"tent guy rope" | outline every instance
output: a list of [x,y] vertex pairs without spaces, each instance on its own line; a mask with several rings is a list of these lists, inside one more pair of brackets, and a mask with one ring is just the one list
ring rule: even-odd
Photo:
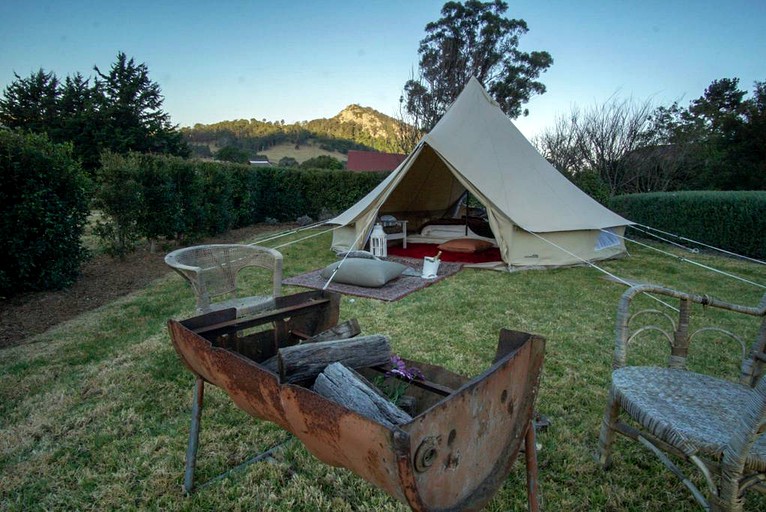
[[[529,233],[560,250],[566,253],[593,268],[603,273],[620,283],[630,287],[634,286],[635,283],[631,283],[628,281],[585,259],[536,233],[530,231]],[[677,312],[679,311],[678,309],[664,301],[650,294],[645,293],[647,296],[665,306]]]
[[630,242],[659,253],[710,271],[751,285],[762,289],[766,289],[766,285],[758,283],[737,275],[710,266],[669,252],[635,240],[630,238],[610,233]]
[[[287,230],[267,237],[256,241],[249,245],[262,244],[266,242],[278,239],[288,235],[295,234],[309,229],[313,229],[327,224],[323,220],[309,225],[294,229]],[[342,226],[335,226],[335,227],[321,231],[293,240],[274,246],[273,249],[278,249],[322,235],[339,229]],[[348,257],[351,251],[349,249],[322,288],[324,291],[330,284],[338,271]],[[364,231],[362,231],[351,246],[355,248],[364,233]]]
[[[655,231],[664,235],[674,237],[680,240],[696,244],[706,248],[721,252],[722,253],[756,263],[762,265],[766,265],[766,262],[758,259],[749,257],[720,248],[701,242],[678,235],[645,225],[640,224],[636,224],[629,227],[640,230],[635,226],[639,226],[647,230]],[[653,235],[650,233],[646,233],[652,236],[659,238],[657,235]]]
[[267,242],[293,234],[301,232],[305,230],[311,229],[327,224],[323,221],[319,221],[314,223],[296,228],[290,229],[275,233],[266,234],[264,238],[257,238],[252,242],[248,245],[258,245]]
[[[248,245],[259,245],[269,241],[275,240],[289,235],[298,233],[309,229],[313,229],[328,224],[324,221],[320,221],[309,225],[294,229],[285,230],[276,234],[270,235],[265,238],[257,240]],[[339,229],[342,226],[335,226],[335,227],[321,231],[293,240],[274,246],[273,249],[278,249],[319,236]],[[322,289],[325,290],[332,281],[337,272],[346,260],[352,251],[348,250],[325,284]],[[364,231],[362,231],[351,246],[355,248],[364,233]]]
[[[338,271],[345,262],[359,241],[365,233],[365,230],[361,230],[359,234],[353,243],[340,262],[335,268],[325,284],[321,290],[326,290],[332,281]],[[332,229],[338,229],[337,228]]]
[[322,231],[294,240],[275,246],[274,249],[282,248],[293,244],[299,242],[327,233],[331,232],[337,229],[337,227]]
[[688,252],[695,254],[699,253],[699,249],[695,248],[688,247],[684,245],[669,239],[650,232],[635,226],[629,226],[651,237]]

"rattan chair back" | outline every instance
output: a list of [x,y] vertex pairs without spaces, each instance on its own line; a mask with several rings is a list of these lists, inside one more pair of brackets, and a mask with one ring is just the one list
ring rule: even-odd
[[[243,269],[250,267],[259,267],[272,273],[272,290],[268,297],[281,296],[282,267],[282,255],[276,250],[255,245],[235,244],[209,244],[182,248],[171,252],[165,258],[165,262],[191,284],[197,300],[197,311],[203,313],[226,307],[237,307],[246,306],[248,295],[246,291],[239,289],[238,276]],[[224,296],[230,297],[229,301],[223,301],[219,304],[216,300]],[[263,295],[251,296],[259,301],[263,300]]]

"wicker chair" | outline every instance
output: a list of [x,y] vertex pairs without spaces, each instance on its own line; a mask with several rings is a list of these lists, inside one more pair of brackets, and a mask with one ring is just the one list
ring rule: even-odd
[[[209,244],[178,249],[166,255],[165,262],[190,283],[196,296],[198,313],[205,313],[235,307],[238,317],[249,315],[270,307],[274,297],[281,296],[282,266],[282,255],[276,250],[253,245],[231,244]],[[237,279],[240,272],[247,267],[258,267],[271,271],[273,284],[269,294],[242,297],[237,285]],[[230,296],[227,300],[212,302],[212,300],[224,296]]]
[[[618,310],[616,348],[613,365],[612,383],[599,440],[600,462],[606,467],[610,466],[614,434],[619,433],[639,442],[656,454],[671,471],[678,476],[700,504],[706,509],[717,511],[742,511],[745,492],[751,490],[766,491],[766,436],[762,435],[766,429],[766,294],[758,307],[751,308],[727,303],[705,296],[694,295],[648,285],[639,285],[631,288],[623,294]],[[738,383],[690,371],[685,366],[690,342],[697,333],[713,330],[740,342],[743,356]],[[748,351],[745,343],[732,333],[716,327],[707,327],[690,332],[689,325],[691,305],[697,303],[709,308],[717,308],[762,318],[761,324],[755,341]],[[673,334],[656,326],[644,326],[631,333],[630,320],[640,314],[659,311],[645,310],[630,315],[631,299],[644,292],[675,298],[680,302],[678,326],[673,318],[661,313],[673,323]],[[647,331],[661,332],[672,346],[668,368],[626,366],[628,344],[639,334]],[[688,479],[668,454],[690,463],[701,471],[707,484],[708,498]],[[632,426],[619,420],[621,410],[632,419]]]

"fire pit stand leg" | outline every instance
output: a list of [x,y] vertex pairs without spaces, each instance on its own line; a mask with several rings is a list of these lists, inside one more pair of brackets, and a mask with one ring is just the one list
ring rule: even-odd
[[530,421],[525,438],[525,452],[527,479],[528,509],[531,512],[539,512],[538,481],[538,467],[537,460],[534,421]]
[[204,392],[204,381],[201,376],[197,376],[195,382],[192,409],[192,418],[188,445],[187,449],[185,471],[183,489],[186,494],[192,493],[194,482],[194,472],[199,441],[200,423]]

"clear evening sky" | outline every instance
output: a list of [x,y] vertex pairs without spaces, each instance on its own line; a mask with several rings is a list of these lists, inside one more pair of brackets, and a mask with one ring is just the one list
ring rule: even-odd
[[[418,64],[417,48],[427,22],[438,20],[443,0],[273,1],[163,1],[3,0],[0,4],[0,89],[4,89],[14,78],[14,71],[23,78],[42,67],[62,78],[78,71],[90,77],[94,64],[107,71],[120,50],[148,66],[151,79],[159,83],[165,98],[164,108],[180,126],[250,118],[292,122],[332,116],[353,102],[394,116],[403,85]],[[700,96],[713,79],[738,76],[741,88],[751,91],[754,80],[766,81],[766,1],[585,0],[559,1],[510,1],[507,16],[526,20],[530,30],[521,40],[521,50],[547,50],[555,63],[541,78],[549,91],[529,102],[530,116],[515,122],[529,138],[552,124],[557,114],[566,114],[574,106],[586,107],[602,103],[614,95],[665,104],[679,99],[683,105]]]

